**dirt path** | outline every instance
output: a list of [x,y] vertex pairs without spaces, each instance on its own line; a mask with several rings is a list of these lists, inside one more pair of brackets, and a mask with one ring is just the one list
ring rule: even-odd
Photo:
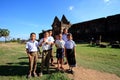
[[[75,70],[73,71],[75,71],[73,75],[72,74],[68,74],[68,77],[72,79],[73,80],[120,80],[120,77],[119,77],[114,74],[107,73],[94,70],[90,69],[86,69],[82,67],[77,67],[73,69]],[[68,65],[65,65],[64,68],[67,69],[68,69]]]

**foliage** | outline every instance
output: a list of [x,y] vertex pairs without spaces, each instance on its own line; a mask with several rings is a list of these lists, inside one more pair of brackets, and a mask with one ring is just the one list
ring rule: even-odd
[[8,29],[1,29],[0,27],[0,37],[4,37],[5,39],[6,42],[6,38],[9,36],[10,32]]
[[66,75],[59,72],[57,73],[52,73],[51,75],[47,76],[45,80],[71,80],[69,79],[68,79]]

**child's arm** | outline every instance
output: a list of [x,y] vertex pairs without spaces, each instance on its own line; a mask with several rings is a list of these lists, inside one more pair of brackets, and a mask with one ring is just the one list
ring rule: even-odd
[[29,53],[28,46],[28,41],[26,44],[26,53]]
[[66,55],[65,51],[66,53],[65,48],[64,46],[64,48],[64,53],[65,57]]
[[54,43],[52,42],[46,42],[46,44],[52,45]]
[[26,47],[26,52],[28,55],[29,51]]
[[41,47],[44,42],[42,42],[38,45]]
[[42,44],[45,42],[42,38],[38,44],[41,48]]
[[55,43],[55,45],[58,49],[58,45],[56,40]]
[[26,52],[28,56],[29,58],[30,56],[29,51],[26,47]]
[[57,44],[55,43],[56,48],[57,46]]

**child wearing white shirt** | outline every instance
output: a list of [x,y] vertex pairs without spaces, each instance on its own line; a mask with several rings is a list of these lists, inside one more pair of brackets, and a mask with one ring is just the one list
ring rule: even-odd
[[52,30],[50,30],[48,31],[49,35],[49,40],[51,43],[51,48],[50,52],[51,56],[50,54],[51,60],[51,66],[54,66],[53,61],[54,63],[53,56],[53,49],[54,41],[55,41],[52,35]]
[[[62,34],[60,34],[58,35],[59,39],[55,41],[55,44],[57,48],[57,54],[56,52],[57,61],[57,65],[58,63],[57,68],[59,71],[60,69],[64,70],[63,65],[63,61],[65,48],[64,45],[65,47],[65,42],[66,41],[62,40]],[[61,65],[61,66],[60,67],[60,65]]]
[[36,34],[35,33],[31,33],[30,35],[30,39],[26,44],[26,50],[29,60],[29,75],[28,73],[27,78],[30,78],[32,74],[32,71],[34,76],[35,78],[37,76],[36,71],[37,63],[38,53],[37,55],[38,47],[38,42],[34,39],[36,39]]
[[76,45],[74,41],[72,39],[72,34],[68,33],[70,34],[67,35],[68,41],[66,41],[65,46],[66,55],[69,66],[69,69],[72,74],[73,72],[72,68],[76,66],[76,56],[75,58],[76,51],[75,47]]
[[39,75],[42,76],[42,75],[44,64],[47,68],[47,72],[49,72],[49,65],[50,57],[51,45],[51,41],[50,43],[48,36],[49,38],[49,33],[48,32],[44,32],[44,37],[40,40],[39,45],[41,48],[42,46],[42,58],[41,67],[41,71]]

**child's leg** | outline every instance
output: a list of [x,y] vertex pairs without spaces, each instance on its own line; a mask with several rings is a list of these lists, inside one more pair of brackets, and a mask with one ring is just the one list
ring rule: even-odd
[[62,58],[60,59],[61,67],[63,70],[63,59]]
[[37,64],[38,54],[36,52],[34,58],[34,63],[33,68],[34,66],[33,70],[33,73],[36,73]]
[[69,70],[71,70],[71,67],[69,65]]
[[71,72],[73,69],[73,67],[71,67]]
[[47,67],[47,71],[49,74],[49,68],[50,56],[50,52],[49,50],[46,54],[45,61],[45,63]]
[[42,55],[41,66],[41,72],[39,73],[42,73],[45,62],[45,59],[44,52],[46,56],[46,54],[43,50]]
[[67,57],[67,53],[65,53],[65,57],[63,59],[64,64],[67,64],[68,62]]
[[53,65],[53,50],[50,50],[50,51],[51,56],[50,54],[51,59],[51,65]]
[[29,59],[29,75],[31,75],[33,67],[33,59],[34,59],[32,55],[30,54],[28,55]]
[[57,69],[60,69],[60,65],[59,67],[60,61],[58,57],[57,62]]
[[72,66],[71,69],[71,73],[74,74],[74,71]]

